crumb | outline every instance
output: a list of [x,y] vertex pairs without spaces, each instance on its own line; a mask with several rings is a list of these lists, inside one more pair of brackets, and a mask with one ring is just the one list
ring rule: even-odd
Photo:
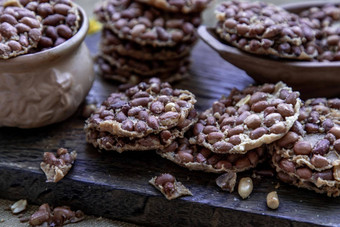
[[19,221],[22,223],[28,222],[30,218],[31,217],[26,217],[28,216],[19,218]]
[[254,179],[261,179],[263,178],[259,175],[258,175],[254,172],[253,172],[251,177]]
[[56,207],[52,210],[48,204],[44,204],[39,207],[39,208],[29,219],[29,224],[33,226],[62,226],[70,223],[74,223],[82,221],[85,217],[83,212],[79,210],[75,211],[73,211],[67,206]]
[[275,187],[275,189],[278,189],[280,187],[280,183],[277,183]]
[[231,171],[228,172],[221,175],[216,179],[216,183],[222,190],[226,190],[230,192],[230,193],[234,191],[234,189],[236,182],[237,178],[237,174],[235,172]]

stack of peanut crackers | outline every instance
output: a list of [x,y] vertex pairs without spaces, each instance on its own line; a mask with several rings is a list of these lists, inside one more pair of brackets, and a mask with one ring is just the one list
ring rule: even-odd
[[242,90],[233,89],[228,97],[223,96],[213,103],[211,107],[197,115],[195,108],[196,98],[190,91],[172,88],[168,82],[162,82],[157,78],[152,78],[147,82],[142,82],[121,92],[111,94],[86,122],[85,127],[87,141],[98,148],[120,152],[132,150],[140,151],[149,150],[154,150],[162,157],[190,170],[196,170],[224,174],[216,179],[216,183],[224,190],[233,191],[238,173],[254,168],[260,163],[269,158],[277,173],[277,177],[284,182],[332,196],[340,196],[340,98],[329,99],[321,98],[300,101],[299,92],[294,91],[284,83],[249,86]]
[[146,81],[152,77],[156,76],[164,81],[169,82],[180,80],[188,76],[190,62],[189,58],[191,49],[198,38],[196,32],[196,28],[201,24],[201,13],[206,7],[211,0],[183,0],[177,1],[157,0],[140,0],[136,1],[128,0],[107,0],[98,7],[95,12],[99,21],[104,24],[100,44],[100,52],[97,58],[98,72],[105,78],[114,80],[125,83],[135,84],[141,81]]
[[168,147],[157,152],[161,156],[191,170],[200,170],[208,172],[221,173],[227,173],[228,182],[235,182],[222,189],[233,191],[237,175],[235,174],[255,167],[266,159],[268,154],[266,145],[282,138],[289,130],[298,117],[301,102],[299,98],[299,93],[294,91],[283,83],[275,84],[266,84],[259,86],[250,86],[241,91],[234,89],[228,97],[223,96],[219,100],[214,102],[212,107],[200,114],[197,122],[186,135],[186,138],[179,138]]
[[340,60],[340,30],[338,24],[340,20],[340,6],[337,4],[326,4],[320,7],[313,7],[305,10],[298,14],[289,12],[283,8],[269,3],[259,2],[233,1],[227,1],[220,4],[216,10],[216,17],[218,21],[216,31],[221,38],[230,44],[244,51],[255,54],[264,55],[269,55],[278,58],[321,61],[336,61]]
[[142,82],[137,85],[118,93],[112,93],[90,117],[86,122],[85,127],[87,141],[91,143],[96,147],[107,150],[113,150],[119,152],[135,150],[139,151],[148,150],[164,149],[178,138],[183,138],[184,134],[197,120],[196,112],[194,105],[196,102],[195,96],[187,90],[175,89],[167,82],[162,83],[158,78],[152,78],[147,82]]
[[[98,148],[120,152],[131,150],[156,150],[157,154],[187,169],[224,174],[216,179],[216,183],[224,190],[233,191],[238,173],[254,168],[260,163],[269,159],[270,163],[277,173],[277,177],[284,182],[331,196],[340,196],[340,98],[330,99],[320,98],[301,101],[299,93],[283,83],[249,86],[242,90],[233,89],[227,97],[223,96],[200,114],[197,114],[194,106],[196,102],[195,97],[190,91],[175,89],[167,82],[163,82],[158,78],[151,78],[146,82],[142,82],[119,93],[112,93],[86,122],[85,127],[87,141]],[[308,9],[299,15],[292,14],[281,8],[271,4],[258,2],[253,3],[230,1],[219,6],[217,10],[218,23],[216,31],[223,39],[240,48],[251,53],[272,55],[281,58],[328,61],[337,60],[339,48],[338,31],[335,27],[340,15],[338,6],[332,4]],[[108,29],[103,31],[114,35],[118,43],[129,42],[130,52],[137,56],[138,51],[133,47],[138,47],[158,52],[145,52],[144,57],[166,56],[159,53],[175,56],[165,44],[174,43],[174,39],[161,40],[156,28],[142,30],[142,34],[132,35],[134,27],[128,28],[124,25],[120,30]],[[167,174],[163,174],[164,182],[157,184],[162,185],[168,182],[175,184],[176,180]],[[112,18],[121,18],[121,13],[115,17],[117,6],[104,8],[112,13]],[[123,55],[117,50],[121,47],[121,52],[129,50],[122,45],[115,45],[115,56]],[[106,63],[99,66],[105,68],[118,70],[118,67]],[[152,42],[146,37],[154,30],[157,37]],[[103,48],[102,53],[98,60],[107,62]],[[157,186],[156,178],[152,178],[151,183]],[[141,8],[128,11],[127,16]],[[139,1],[150,4],[152,0]],[[176,30],[168,30],[172,36]],[[160,8],[169,6],[165,4]]]
[[191,170],[198,170],[217,173],[233,173],[236,179],[236,173],[253,168],[266,159],[268,154],[266,145],[278,140],[285,136],[298,118],[300,105],[299,93],[294,91],[283,83],[271,84],[266,84],[259,86],[250,86],[241,91],[234,89],[228,97],[223,96],[220,100],[213,103],[212,107],[206,110],[197,116],[194,104],[196,103],[195,96],[187,90],[173,89],[169,83],[161,83],[159,79],[153,78],[146,83],[142,82],[120,93],[112,93],[86,122],[85,127],[88,142],[101,149],[110,150],[121,152],[129,150],[156,150],[159,155]]

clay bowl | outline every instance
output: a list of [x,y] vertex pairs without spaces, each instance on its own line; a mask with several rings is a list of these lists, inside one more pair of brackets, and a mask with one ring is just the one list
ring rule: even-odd
[[[209,28],[205,26],[200,26],[198,32],[202,40],[219,53],[220,56],[230,63],[243,70],[257,82],[260,83],[274,83],[279,81],[283,81],[294,88],[296,90],[300,91],[302,98],[321,97],[335,97],[340,95],[340,62],[316,62],[300,61],[278,60],[272,59],[268,57],[247,53],[225,43],[219,39],[218,35],[214,32],[214,28]],[[326,2],[304,2],[302,3],[295,3],[284,5],[283,7],[292,12],[297,13],[310,7],[323,5]]]
[[86,96],[90,89],[94,79],[93,62],[88,49],[83,42],[87,33],[88,27],[88,19],[83,9],[78,6],[82,19],[82,24],[78,32],[71,38],[64,43],[58,46],[45,51],[38,52],[33,54],[28,54],[5,60],[0,60],[0,127],[5,126],[25,128],[35,128],[62,121],[71,116],[77,109]]

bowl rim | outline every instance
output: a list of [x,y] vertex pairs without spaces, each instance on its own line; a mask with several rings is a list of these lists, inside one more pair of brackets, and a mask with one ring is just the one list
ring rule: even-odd
[[81,18],[81,24],[76,34],[74,35],[69,39],[63,43],[55,47],[45,50],[34,53],[30,53],[24,54],[14,57],[7,59],[0,59],[0,66],[2,62],[3,63],[6,64],[10,64],[15,62],[16,64],[21,62],[25,63],[34,57],[35,58],[44,59],[45,61],[56,56],[59,56],[64,54],[64,52],[68,52],[79,46],[83,41],[86,37],[89,26],[89,23],[88,18],[84,9],[77,4],[73,2],[72,2],[77,8],[79,10],[79,14]]
[[[340,67],[340,61],[325,62],[311,61],[291,61],[283,59],[277,60],[268,58],[264,56],[249,53],[241,50],[224,42],[219,38],[215,32],[215,27],[208,27],[205,25],[201,25],[198,29],[198,33],[202,40],[205,42],[218,52],[230,53],[234,55],[242,56],[246,56],[249,58],[253,58],[260,59],[263,61],[274,62],[278,63],[279,62],[291,66],[296,67],[307,68],[317,68],[336,67]],[[288,3],[279,6],[291,10],[295,9],[308,7],[319,6],[331,3],[336,3],[340,4],[340,1],[326,1],[328,2],[321,1],[309,2],[304,2]],[[213,40],[215,43],[210,42]]]

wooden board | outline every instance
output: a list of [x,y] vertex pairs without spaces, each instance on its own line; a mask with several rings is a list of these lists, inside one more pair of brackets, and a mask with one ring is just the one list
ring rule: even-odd
[[[340,198],[332,198],[309,191],[282,184],[278,190],[280,201],[280,206],[278,210],[274,211],[268,209],[265,201],[267,193],[274,190],[278,182],[275,178],[264,178],[260,180],[255,180],[253,193],[250,198],[243,200],[238,196],[237,192],[231,193],[221,191],[215,184],[215,180],[218,175],[199,172],[189,171],[161,158],[152,151],[146,152],[128,152],[121,154],[113,152],[106,152],[100,153],[90,145],[86,144],[85,137],[83,130],[84,120],[78,112],[71,118],[64,122],[46,127],[26,130],[13,128],[0,128],[0,197],[15,200],[25,198],[31,203],[39,204],[47,202],[53,205],[70,205],[76,209],[80,209],[87,213],[152,226],[271,226],[278,225],[287,226],[340,225]],[[189,89],[197,95],[198,101],[197,108],[202,111],[210,105],[223,94],[227,95],[232,87],[242,88],[253,82],[246,74],[223,60],[203,42],[199,42],[193,51],[192,77],[176,85],[176,87]],[[45,182],[45,176],[39,168],[43,152],[48,151],[55,151],[61,146],[78,152],[78,158],[73,168],[66,178],[56,184]],[[155,189],[147,182],[154,176],[164,172],[169,172],[173,174],[185,185],[191,190],[194,196],[168,201]],[[116,91],[116,87],[113,83],[97,78],[87,98],[87,103],[102,102],[110,92]],[[95,54],[99,36],[98,34],[86,39],[91,51]],[[252,171],[242,174],[249,177]]]

